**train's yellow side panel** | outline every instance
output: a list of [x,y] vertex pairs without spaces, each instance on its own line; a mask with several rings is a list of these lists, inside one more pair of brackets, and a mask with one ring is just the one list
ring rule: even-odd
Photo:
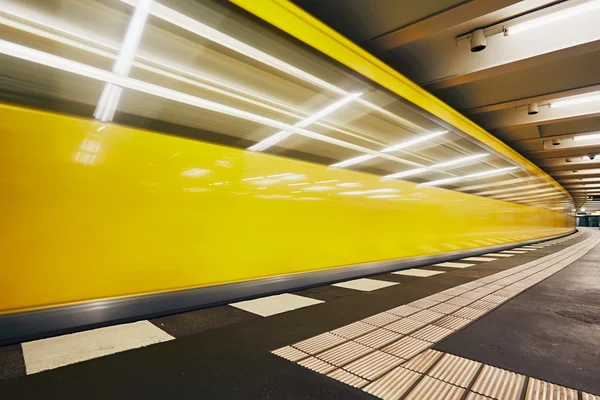
[[439,253],[562,234],[573,230],[573,218],[561,214],[436,188],[420,188],[410,182],[382,181],[378,176],[348,171],[140,130],[89,120],[0,104],[0,300],[0,314],[102,298],[167,291],[385,260]]

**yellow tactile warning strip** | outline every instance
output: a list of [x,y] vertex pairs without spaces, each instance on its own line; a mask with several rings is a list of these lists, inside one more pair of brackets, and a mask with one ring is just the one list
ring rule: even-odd
[[[558,252],[483,278],[473,281],[386,311],[294,344],[272,351],[276,355],[387,400],[402,399],[487,399],[518,400],[525,389],[526,400],[576,400],[578,395],[576,390],[531,378],[526,382],[525,376],[468,359],[430,349],[436,343],[491,311],[528,288],[559,271],[581,257],[600,242],[600,232],[593,231],[589,238]],[[597,396],[585,394],[584,400],[600,400]],[[559,239],[548,243],[558,243],[569,239]]]

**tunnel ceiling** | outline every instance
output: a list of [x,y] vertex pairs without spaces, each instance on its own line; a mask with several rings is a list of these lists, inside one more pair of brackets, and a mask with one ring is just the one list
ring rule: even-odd
[[[600,191],[600,138],[600,130],[600,30],[597,25],[600,20],[600,1],[502,0],[463,1],[441,0],[404,1],[384,0],[333,0],[325,2],[317,0],[295,0],[296,4],[354,41],[482,126],[545,170],[571,192],[580,208],[599,209],[588,197]],[[456,40],[480,28],[484,29],[487,47],[481,52],[471,52],[470,40]],[[530,104],[537,104],[538,114],[529,115]]]

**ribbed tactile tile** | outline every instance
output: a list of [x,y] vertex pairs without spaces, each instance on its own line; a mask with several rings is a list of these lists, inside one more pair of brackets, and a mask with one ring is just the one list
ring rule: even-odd
[[334,335],[327,332],[322,334],[305,340],[301,342],[297,343],[292,346],[300,350],[309,354],[315,354],[329,348],[333,347],[342,342],[346,341],[346,339],[339,336]]
[[427,297],[427,299],[433,300],[439,302],[444,302],[456,296],[453,296],[455,295],[440,293],[438,293]]
[[436,320],[444,316],[443,314],[434,312],[428,310],[424,310],[420,312],[409,316],[408,318],[417,320],[419,321],[428,323]]
[[408,334],[426,325],[428,323],[408,318],[404,318],[385,326],[385,329],[395,332],[403,334]]
[[458,286],[459,287],[454,287],[441,292],[442,294],[454,296],[458,296],[472,289]]
[[578,400],[577,390],[564,387],[534,378],[530,378],[528,384],[525,400]]
[[377,349],[382,347],[396,340],[400,339],[401,335],[398,333],[390,331],[385,329],[380,328],[374,331],[353,339],[354,341],[372,348]]
[[430,299],[424,298],[410,303],[409,302],[408,306],[420,308],[422,309],[426,309],[434,306],[438,304],[439,302]]
[[507,301],[507,298],[496,295],[489,295],[487,296],[482,298],[481,300],[497,304],[501,304]]
[[388,310],[387,313],[389,313],[402,317],[408,316],[416,313],[422,311],[420,308],[408,306],[409,305],[404,305]]
[[321,374],[325,374],[331,371],[336,368],[336,367],[312,356],[308,358],[298,362],[298,364]]
[[433,325],[439,326],[450,329],[455,330],[461,329],[463,327],[471,323],[471,320],[466,319],[457,317],[452,315],[448,315],[440,320],[433,323]]
[[489,293],[483,293],[479,291],[475,290],[469,292],[467,292],[459,296],[460,298],[469,299],[474,301],[479,299],[487,295]]
[[450,304],[448,303],[441,303],[437,305],[429,309],[429,310],[434,312],[446,314],[450,314],[455,311],[461,308],[462,306]]
[[428,341],[432,343],[435,343],[452,334],[454,331],[450,329],[434,325],[429,325],[409,335],[415,338]]
[[474,320],[477,319],[488,312],[487,310],[476,309],[468,307],[466,307],[459,310],[452,314],[453,315],[462,318]]
[[410,360],[402,365],[402,367],[421,373],[425,373],[444,353],[440,352],[436,350],[428,349]]
[[472,387],[471,390],[494,399],[505,400],[519,400],[525,379],[525,376],[518,374],[485,364]]
[[490,398],[473,392],[469,392],[469,393],[465,399],[466,400],[491,400]]
[[481,300],[479,300],[469,305],[468,308],[472,308],[482,310],[489,311],[494,309],[498,307],[498,305],[493,303],[491,303]]
[[351,361],[352,361],[374,350],[373,349],[355,342],[350,341],[316,355],[316,357],[333,365],[340,367]]
[[582,392],[582,400],[600,400],[600,396],[594,395],[587,393]]
[[342,369],[337,369],[327,374],[328,377],[335,379],[341,382],[352,386],[358,388],[360,388],[369,383],[370,382],[360,377],[350,373]]
[[421,351],[431,346],[432,344],[426,341],[421,340],[407,336],[383,348],[382,351],[389,353],[398,357],[408,359],[412,357]]
[[331,331],[332,334],[348,339],[352,339],[374,330],[378,328],[374,327],[376,326],[370,325],[359,321],[354,323],[347,325]]
[[428,375],[441,380],[461,387],[466,388],[473,378],[480,367],[481,363],[450,354],[445,354],[443,358],[438,362],[428,374]]
[[446,302],[446,303],[454,305],[463,306],[465,306],[477,300],[473,299],[471,299],[460,296],[459,296],[457,297],[456,297],[447,301]]
[[380,351],[376,351],[360,358],[343,367],[346,370],[356,375],[369,380],[373,380],[386,372],[402,363],[405,360]]
[[378,380],[370,384],[362,389],[366,392],[385,400],[397,400],[414,384],[421,375],[413,371],[401,367],[397,367]]
[[361,320],[361,322],[375,326],[379,327],[383,326],[400,319],[400,317],[390,313],[384,312],[372,316],[365,319]]
[[279,349],[273,350],[272,353],[293,362],[300,360],[309,356],[308,354],[290,346],[286,346]]
[[430,377],[426,376],[416,386],[404,399],[407,400],[423,400],[427,399],[444,400],[460,400],[465,390],[465,389],[444,382]]

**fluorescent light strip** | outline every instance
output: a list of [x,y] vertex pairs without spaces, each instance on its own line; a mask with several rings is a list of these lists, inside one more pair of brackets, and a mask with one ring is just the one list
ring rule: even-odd
[[[123,76],[127,76],[131,69],[133,60],[139,44],[146,22],[148,14],[148,10],[153,2],[153,0],[140,0],[136,6],[133,16],[129,25],[120,51],[113,68],[113,73]],[[111,83],[107,83],[104,88],[94,114],[96,118],[102,121],[111,121],[114,117],[122,92],[122,88],[118,87]]]
[[[569,99],[554,101],[551,102],[551,108],[558,108],[584,104],[600,101],[600,94],[594,94],[596,95],[583,96]],[[575,140],[579,140],[576,137]],[[580,136],[583,137],[585,136]]]
[[576,136],[572,139],[575,141],[586,141],[600,139],[600,133],[595,133],[593,134],[588,134],[577,136]]
[[[548,192],[550,191],[555,192],[558,190],[554,188],[547,188],[545,189],[540,189],[536,190],[526,191],[519,193],[519,195],[524,195],[542,193]],[[490,196],[490,198],[498,199],[509,198],[515,195],[513,192],[509,194],[493,196]]]
[[[194,70],[172,64],[167,60],[148,57],[138,52],[136,58],[152,64],[150,65],[143,62],[133,61],[132,66],[160,75],[251,104],[294,118],[302,118],[300,111],[279,101],[271,99],[232,85],[209,76],[199,74]],[[25,24],[5,18],[0,15],[0,23],[41,37],[111,59],[117,59],[116,55],[111,52],[102,50]],[[381,143],[370,138],[370,134],[358,130],[352,127],[345,127],[336,123],[315,122],[318,125],[346,135],[376,144]],[[17,9],[18,14],[12,11],[11,15],[44,27],[70,36],[70,31],[61,30],[56,26],[51,26],[48,22],[37,19],[33,19],[31,15],[25,15],[25,10]],[[118,51],[118,47],[111,45],[96,38],[92,39],[84,36],[79,31],[78,38],[113,51]],[[157,68],[152,65],[160,65],[162,68]],[[162,69],[163,67],[176,73]],[[225,87],[225,90],[215,86]],[[191,76],[193,79],[185,77]]]
[[446,134],[448,131],[438,131],[440,132],[435,132],[428,134],[422,135],[418,137],[383,149],[381,152],[385,153],[392,152],[410,147],[412,146],[440,136]]
[[228,115],[299,134],[310,138],[372,155],[373,158],[378,156],[395,161],[406,163],[409,162],[389,155],[383,154],[367,148],[300,128],[252,113],[194,96],[128,77],[123,77],[111,72],[63,58],[0,39],[0,52],[15,57],[94,79],[112,83],[118,86],[145,93],[182,103]]
[[343,168],[360,163],[366,161],[376,158],[378,156],[371,154],[365,154],[367,155],[363,155],[334,164],[331,165],[331,167],[338,168]]
[[[387,153],[402,149],[404,149],[417,144],[442,135],[448,132],[446,131],[442,131],[429,134],[423,135],[417,138],[409,140],[405,142],[382,149],[380,153]],[[342,168],[357,164],[366,161],[373,159],[375,156],[368,155],[362,156],[355,157],[351,159],[336,163],[331,165],[331,167]],[[406,160],[401,160],[406,163],[409,164]],[[409,163],[414,165],[416,163]],[[425,167],[419,167],[420,169]],[[385,158],[389,158],[384,156],[383,156]]]
[[509,171],[517,169],[517,167],[508,167],[495,170],[487,171],[466,175],[461,177],[457,177],[444,179],[428,182],[423,183],[418,185],[419,187],[428,186],[439,186],[464,180],[477,179],[497,175],[503,174]]
[[561,10],[559,10],[538,16],[523,22],[518,23],[512,26],[509,25],[507,29],[509,35],[517,34],[532,29],[538,28],[545,25],[579,15],[596,10],[600,8],[600,1],[596,0],[590,0],[592,1],[587,1],[574,6],[568,6],[569,2],[563,3]]
[[501,193],[511,192],[524,190],[527,189],[532,189],[536,187],[542,186],[546,186],[549,185],[545,182],[543,183],[533,184],[529,184],[523,187],[521,186],[510,188],[499,189],[493,190],[474,193],[472,194],[479,196],[484,196],[496,194]]
[[[362,93],[353,93],[331,104],[307,118],[294,125],[297,127],[306,127],[320,119],[330,114],[362,95]],[[263,151],[288,137],[294,133],[287,131],[281,131],[249,147],[248,150],[253,151]]]
[[[246,44],[217,30],[163,5],[155,2],[150,8],[149,13],[158,18],[168,22],[192,33],[202,37],[262,63],[269,67],[274,68],[332,92],[345,96],[350,95],[346,91],[334,85],[281,60]],[[393,113],[363,99],[358,98],[356,101],[414,130],[423,131],[423,128]],[[135,6],[136,0],[120,0],[129,5]]]
[[389,175],[382,177],[385,179],[396,179],[404,177],[412,176],[431,170],[453,166],[457,165],[480,158],[490,155],[486,153],[484,154],[479,154],[460,158],[442,163],[436,164],[430,167],[420,168],[415,169],[401,172]]
[[467,186],[455,189],[461,191],[468,191],[481,189],[494,187],[510,185],[529,181],[534,180],[538,180],[541,178],[530,176],[528,177],[511,179],[497,182],[492,182],[483,184]]

